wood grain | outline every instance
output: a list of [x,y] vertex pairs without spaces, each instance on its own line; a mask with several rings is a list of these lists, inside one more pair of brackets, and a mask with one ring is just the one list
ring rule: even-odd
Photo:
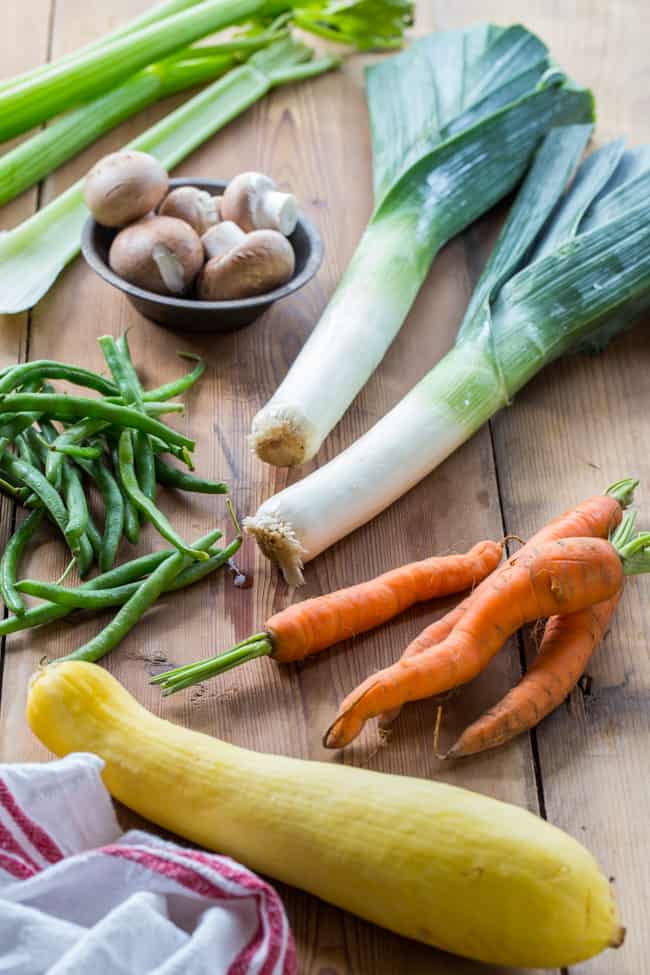
[[[378,633],[367,635],[300,666],[280,669],[264,659],[164,702],[147,680],[163,661],[185,662],[227,646],[256,629],[291,596],[252,546],[245,547],[240,562],[256,576],[253,590],[237,591],[224,574],[160,602],[106,664],[146,706],[170,719],[248,747],[426,777],[438,777],[538,810],[538,788],[550,819],[590,845],[615,877],[631,932],[624,950],[577,968],[574,972],[640,975],[645,963],[642,882],[647,794],[648,662],[642,580],[631,583],[613,634],[593,665],[600,691],[572,715],[562,710],[532,740],[520,739],[505,749],[443,770],[433,751],[434,708],[425,702],[404,710],[387,745],[369,727],[358,746],[340,755],[322,750],[320,737],[340,698],[368,673],[391,662],[422,626],[445,610],[442,605],[416,609]],[[31,314],[29,357],[53,357],[102,369],[97,336],[130,328],[131,348],[146,382],[158,385],[184,371],[174,352],[183,349],[204,354],[209,366],[204,381],[187,396],[187,416],[173,422],[196,437],[199,472],[229,480],[239,514],[246,514],[288,481],[288,474],[262,466],[245,448],[249,422],[286,372],[349,260],[371,209],[370,148],[362,81],[363,58],[355,57],[339,72],[302,86],[279,89],[179,166],[177,175],[226,177],[245,169],[263,169],[296,192],[323,235],[327,258],[315,282],[250,328],[227,338],[174,335],[146,322],[78,260]],[[647,346],[639,329],[601,359],[561,364],[534,382],[508,411],[387,512],[316,560],[308,569],[306,597],[359,580],[411,559],[464,548],[483,537],[499,537],[507,530],[526,534],[559,509],[627,473],[649,475],[642,394],[647,393]],[[640,82],[644,46],[624,31],[626,17],[648,18],[642,2],[531,0],[524,18],[579,80],[595,85],[602,140],[627,128],[634,142],[647,137],[647,97]],[[450,345],[498,222],[496,213],[442,251],[401,334],[378,371],[313,462],[323,463],[357,437],[393,404]],[[312,975],[480,974],[488,969],[397,938],[297,891],[281,888],[297,941],[301,973]],[[47,755],[26,729],[23,714],[26,681],[42,655],[57,656],[76,647],[100,625],[93,620],[8,639],[3,679],[0,738],[3,760],[43,759]],[[51,47],[55,55],[84,43],[147,6],[147,0],[69,0],[54,7]],[[445,708],[444,736],[452,737],[520,676],[519,645],[514,641],[481,678]],[[446,3],[420,3],[419,32],[493,18],[502,24],[524,17],[514,0]],[[51,199],[86,171],[95,159],[126,142],[169,109],[169,104],[151,108],[89,148],[43,184],[42,200]],[[160,500],[181,533],[190,538],[226,520],[220,498],[177,498],[167,491]],[[63,569],[64,548],[49,535],[27,558],[24,572],[51,580]],[[48,29],[30,34],[30,50],[17,52],[5,33],[0,42],[8,74],[44,58]],[[5,362],[26,354],[26,320],[8,318],[0,335]],[[48,24],[47,0],[23,0],[14,13],[16,37],[25,23]],[[0,214],[9,227],[36,205],[33,192]],[[147,532],[140,549],[161,543]],[[3,527],[5,537],[12,511],[5,505]],[[621,63],[622,43],[635,51]]]

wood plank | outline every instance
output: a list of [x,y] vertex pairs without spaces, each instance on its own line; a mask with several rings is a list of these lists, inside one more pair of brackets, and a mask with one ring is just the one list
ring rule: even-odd
[[[180,174],[221,177],[249,167],[265,169],[296,191],[323,233],[327,260],[315,282],[246,331],[225,339],[178,337],[140,319],[123,300],[77,262],[34,313],[31,356],[47,355],[100,368],[96,337],[132,326],[131,345],[149,383],[165,381],[181,371],[173,353],[178,347],[203,353],[211,366],[202,385],[188,397],[188,417],[179,422],[198,439],[199,466],[207,475],[229,478],[240,514],[251,512],[263,498],[285,484],[286,474],[261,467],[246,450],[245,437],[252,417],[286,371],[348,261],[370,210],[369,142],[361,82],[361,59],[352,59],[341,72],[299,88],[280,90],[233,125],[179,168]],[[185,662],[244,636],[289,599],[286,589],[249,546],[240,561],[255,574],[256,586],[248,592],[235,591],[224,576],[163,602],[108,661],[109,668],[148,706],[171,719],[251,747],[326,760],[341,760],[320,747],[320,735],[341,696],[370,671],[386,664],[440,609],[415,611],[378,634],[365,637],[300,667],[280,669],[263,660],[162,704],[147,675],[163,660]],[[306,596],[348,583],[431,552],[460,549],[485,536],[497,537],[503,532],[489,431],[483,431],[400,503],[310,566]],[[453,242],[440,256],[404,330],[379,371],[326,444],[318,463],[339,451],[386,411],[421,374],[420,361],[435,361],[451,343],[494,221],[487,219],[464,241]],[[476,975],[485,969],[392,936],[298,892],[282,888],[300,951],[300,972],[417,973],[435,971]],[[530,743],[525,740],[495,754],[443,771],[433,755],[433,707],[423,704],[406,710],[389,744],[380,748],[373,728],[342,760],[386,771],[444,778],[536,809],[537,799]],[[611,84],[615,72],[606,34],[613,20],[618,37],[624,22],[614,3],[565,4],[536,0],[528,5],[525,22],[540,32],[581,81],[598,80],[602,125],[615,131],[626,86]],[[66,653],[98,628],[93,620],[73,629],[66,626],[10,640],[0,731],[6,760],[47,757],[25,728],[23,709],[26,681],[41,656]],[[538,429],[511,430],[497,423],[496,432],[508,527],[528,531],[546,515],[546,506],[524,460],[505,448],[519,440],[539,447]],[[90,0],[85,5],[59,5],[55,26],[55,54],[80,45],[147,4],[125,0],[106,6]],[[518,677],[518,656],[514,647],[446,711],[445,732],[452,735]],[[519,4],[467,1],[422,7],[419,30],[432,26],[432,12],[440,28],[492,17],[502,23],[521,18]],[[591,780],[584,763],[569,772],[583,784],[574,793],[557,768],[544,783],[550,818],[576,833]],[[122,144],[167,108],[158,106],[109,135],[47,182],[46,197],[60,192],[102,154]],[[225,519],[220,500],[198,498],[182,505],[167,495],[162,502],[181,532],[190,537]],[[576,496],[565,460],[554,457],[554,438],[549,424],[547,477],[549,513]],[[52,539],[25,565],[28,573],[53,579],[63,566],[63,548]],[[590,797],[601,851],[624,841],[608,812]],[[572,381],[570,396],[580,387],[582,397],[570,403],[593,402],[604,387],[604,372],[587,399],[587,382]],[[529,391],[505,419],[514,423]],[[641,698],[635,698],[638,714],[628,725],[641,724]],[[560,405],[548,398],[545,408],[559,416]],[[530,389],[544,397],[546,377]],[[641,10],[639,2],[622,5],[627,13]],[[552,747],[566,768],[570,757]],[[638,772],[624,756],[619,767]],[[567,807],[569,794],[582,806]],[[638,964],[620,972],[641,972]],[[625,878],[633,875],[626,857]]]

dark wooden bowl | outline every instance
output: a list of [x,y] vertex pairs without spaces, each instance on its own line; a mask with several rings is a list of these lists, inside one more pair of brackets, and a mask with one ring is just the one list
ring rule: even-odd
[[[294,293],[308,282],[318,271],[323,259],[323,243],[314,225],[301,213],[295,230],[289,239],[294,250],[296,263],[293,277],[287,284],[263,295],[235,301],[207,302],[189,298],[169,297],[141,289],[129,283],[112,271],[108,263],[108,254],[117,230],[99,225],[92,217],[88,218],[82,232],[82,253],[89,266],[108,283],[122,291],[134,307],[145,317],[168,328],[191,332],[231,332],[249,325],[271,307],[273,303]],[[189,185],[219,196],[223,191],[227,182],[216,180],[204,180],[170,179],[170,189]]]

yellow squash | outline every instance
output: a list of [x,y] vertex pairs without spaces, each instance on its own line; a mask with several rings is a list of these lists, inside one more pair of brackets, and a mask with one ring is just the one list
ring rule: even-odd
[[67,662],[38,671],[30,686],[27,713],[32,730],[57,756],[80,750],[93,752],[105,759],[104,781],[113,796],[150,820],[202,846],[227,854],[256,870],[307,891],[400,934],[489,963],[536,968],[569,966],[623,940],[608,882],[587,850],[565,833],[520,808],[444,784],[371,772],[356,768],[251,752],[172,724],[150,714],[104,669],[84,662]]

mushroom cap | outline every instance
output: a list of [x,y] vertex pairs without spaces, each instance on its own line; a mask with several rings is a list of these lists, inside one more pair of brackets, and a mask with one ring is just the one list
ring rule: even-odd
[[158,210],[159,215],[177,218],[185,221],[201,236],[220,221],[219,204],[221,197],[212,195],[208,192],[192,186],[182,186],[174,189],[164,198]]
[[98,223],[110,227],[121,227],[139,219],[159,205],[168,190],[168,175],[161,163],[154,157],[146,153],[133,150],[110,153],[98,161],[87,174],[84,185],[84,194],[87,206]]
[[292,246],[281,233],[271,230],[261,230],[248,233],[242,241],[222,256],[211,259],[204,267],[198,278],[197,291],[200,299],[210,301],[233,300],[264,294],[285,283],[292,277],[295,266],[295,256]]
[[234,177],[229,183],[224,192],[221,205],[222,219],[231,221],[237,224],[246,232],[251,232],[257,229],[258,225],[256,221],[258,200],[265,194],[275,190],[276,185],[272,179],[263,174],[255,172],[244,172]]
[[238,226],[231,221],[222,221],[209,229],[201,238],[207,260],[222,256],[238,244],[242,242],[247,234]]
[[179,295],[188,291],[202,266],[204,258],[203,247],[198,235],[186,222],[174,218],[157,216],[143,219],[121,230],[114,239],[109,252],[109,265],[116,273],[130,283],[145,290],[166,295]]

